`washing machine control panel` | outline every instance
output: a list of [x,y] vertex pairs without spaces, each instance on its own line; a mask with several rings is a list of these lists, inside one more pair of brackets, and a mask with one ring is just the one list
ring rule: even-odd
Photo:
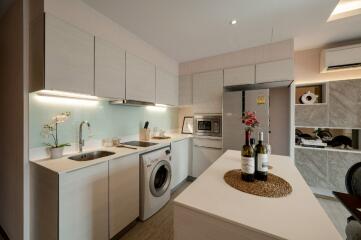
[[152,167],[154,165],[158,162],[162,160],[165,160],[170,161],[171,159],[171,150],[169,149],[163,150],[158,156],[154,156],[146,159],[143,159],[143,164],[148,168]]

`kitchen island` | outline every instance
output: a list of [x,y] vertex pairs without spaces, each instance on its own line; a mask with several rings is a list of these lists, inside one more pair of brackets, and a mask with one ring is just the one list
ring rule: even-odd
[[283,178],[292,185],[293,191],[290,195],[282,198],[269,198],[256,196],[241,192],[227,185],[223,178],[227,171],[240,168],[240,159],[241,153],[238,151],[228,150],[195,181],[174,200],[174,240],[181,240],[193,239],[202,240],[221,239],[225,240],[242,239],[285,239],[306,240],[317,239],[338,240],[342,238],[300,174],[289,157],[274,155],[270,155],[270,163],[273,167],[270,172]]

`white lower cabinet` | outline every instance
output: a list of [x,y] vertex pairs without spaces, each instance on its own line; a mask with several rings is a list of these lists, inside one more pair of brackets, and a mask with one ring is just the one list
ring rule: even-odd
[[108,162],[103,163],[59,175],[59,240],[108,240]]
[[222,140],[216,139],[199,139],[195,138],[193,141],[193,151],[192,172],[192,176],[194,177],[198,177],[214,162],[223,154],[222,144]]
[[109,228],[110,238],[114,237],[118,233],[133,221],[139,216],[139,155],[137,154],[127,156],[109,161]]
[[189,167],[191,163],[192,156],[191,145],[191,139],[184,139],[182,140],[176,141],[171,143],[172,158],[171,161],[172,174],[171,183],[171,189],[172,189],[178,185],[188,177],[189,173]]

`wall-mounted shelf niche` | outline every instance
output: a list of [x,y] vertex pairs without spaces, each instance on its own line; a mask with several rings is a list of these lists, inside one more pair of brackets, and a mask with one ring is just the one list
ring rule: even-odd
[[[301,148],[312,149],[333,151],[361,153],[361,129],[353,129],[331,128],[322,128],[300,127],[296,127],[296,131],[295,148]],[[307,139],[311,137],[316,139],[316,130],[318,130],[318,137],[321,138],[323,143],[327,143],[327,146],[322,148],[308,145],[304,146],[300,141],[300,137]]]
[[[305,105],[303,106],[312,105],[326,105],[328,101],[328,83],[326,82],[324,83],[300,84],[296,86],[295,101],[295,105]],[[301,97],[309,91],[318,96],[317,100],[315,103],[311,104],[303,104],[301,101]]]

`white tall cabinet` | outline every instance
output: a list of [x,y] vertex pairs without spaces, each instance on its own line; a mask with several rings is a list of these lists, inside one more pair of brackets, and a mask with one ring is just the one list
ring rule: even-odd
[[126,52],[126,99],[130,100],[134,100],[138,101],[156,103],[156,69],[155,65],[148,62],[141,58]]
[[217,113],[222,114],[222,107],[223,85],[223,73],[222,69],[217,71],[214,71],[196,74],[193,75],[193,110],[195,114],[200,113]]
[[108,240],[108,162],[103,163],[59,175],[59,240]]
[[128,156],[122,157],[117,159],[109,160],[109,230],[110,238],[114,237],[119,232],[136,219],[139,215],[139,154],[133,154]]
[[125,99],[125,51],[122,49],[98,37],[95,37],[95,95],[99,97],[121,99]]
[[181,75],[183,76],[179,76],[179,105],[182,106],[189,106],[193,104],[193,84],[192,75]]
[[59,19],[48,14],[46,14],[45,19],[45,89],[64,91],[94,95],[94,36],[75,27]]
[[177,106],[178,104],[178,76],[176,76],[170,73],[159,68],[157,68],[156,71],[156,103],[159,104],[164,104],[168,105]]
[[192,161],[192,141],[189,137],[189,139],[185,139],[177,141],[171,143],[172,155],[171,164],[172,170],[171,189],[172,189],[177,186],[188,177]]

